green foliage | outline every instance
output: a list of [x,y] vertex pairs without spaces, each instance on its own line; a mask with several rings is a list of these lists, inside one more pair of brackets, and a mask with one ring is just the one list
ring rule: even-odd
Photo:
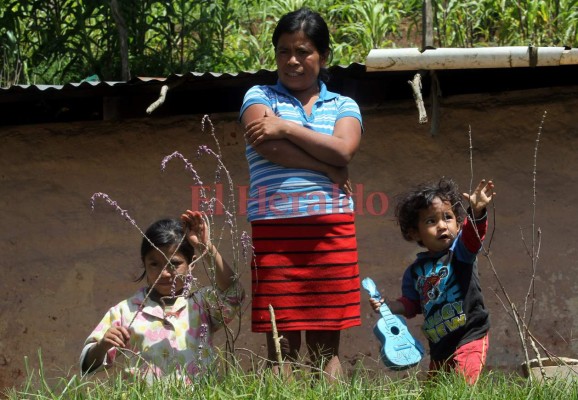
[[[389,47],[420,47],[423,0],[394,0],[386,2],[377,0],[354,2],[347,0],[124,0],[118,1],[128,37],[129,63],[132,76],[165,76],[192,71],[235,72],[275,67],[271,36],[278,17],[303,5],[320,12],[327,20],[331,30],[333,46],[333,64],[347,65],[356,62],[363,63],[370,49]],[[121,74],[120,35],[112,11],[110,0],[0,0],[0,56],[2,60],[0,75],[0,87],[17,83],[46,83],[57,84],[81,80],[96,73],[102,80],[120,80]],[[504,46],[509,45],[572,46],[578,45],[578,0],[438,0],[433,2],[435,11],[434,34],[436,47]]]
[[396,399],[455,399],[508,400],[529,399],[544,400],[573,399],[578,397],[578,380],[554,380],[541,383],[532,383],[514,374],[510,375],[499,372],[485,372],[475,386],[468,386],[462,377],[452,372],[441,374],[433,380],[425,381],[414,371],[391,378],[380,369],[373,371],[358,367],[342,380],[330,383],[324,379],[316,379],[305,370],[297,370],[293,379],[283,379],[272,374],[270,370],[261,370],[255,366],[257,372],[244,372],[241,367],[229,365],[226,374],[203,376],[190,385],[181,380],[169,378],[157,381],[150,385],[139,379],[125,376],[120,372],[101,377],[82,377],[75,375],[52,379],[48,378],[41,361],[38,371],[27,368],[26,381],[20,386],[5,391],[4,396],[9,399],[85,399],[89,400],[112,399],[132,400],[183,399],[306,399],[316,400],[335,399],[355,400],[359,399],[378,400],[387,398]]
[[446,0],[435,2],[437,43],[441,47],[470,47],[483,45],[490,46],[523,46],[531,44],[537,46],[576,46],[578,42],[577,30],[578,26],[578,0],[521,0],[517,1],[507,0],[492,0],[470,1]]

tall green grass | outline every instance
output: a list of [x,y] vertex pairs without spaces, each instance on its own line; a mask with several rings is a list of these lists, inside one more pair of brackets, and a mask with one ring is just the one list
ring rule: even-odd
[[542,383],[531,383],[517,375],[493,371],[485,372],[475,386],[468,386],[460,376],[453,373],[440,374],[435,380],[423,381],[415,372],[407,374],[405,378],[391,378],[383,371],[368,370],[361,367],[349,373],[347,378],[331,383],[324,379],[316,379],[307,371],[297,371],[292,379],[284,379],[274,375],[268,370],[253,372],[244,371],[239,367],[230,367],[226,374],[205,376],[193,384],[187,384],[175,379],[160,380],[150,385],[133,377],[128,378],[119,373],[103,378],[82,378],[76,375],[53,379],[47,378],[41,362],[38,370],[27,370],[27,378],[21,386],[9,389],[3,394],[9,399],[137,399],[141,400],[166,399],[307,399],[315,400],[342,399],[476,399],[500,400],[524,399],[565,400],[578,398],[578,380],[555,380]]

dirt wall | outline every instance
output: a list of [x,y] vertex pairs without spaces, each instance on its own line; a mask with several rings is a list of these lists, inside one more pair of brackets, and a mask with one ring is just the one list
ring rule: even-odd
[[[214,148],[210,134],[201,132],[201,116],[193,115],[174,118],[4,127],[0,132],[0,208],[2,212],[0,249],[2,269],[0,308],[0,388],[20,383],[25,375],[24,356],[36,368],[40,348],[46,373],[53,376],[78,373],[77,361],[84,339],[109,307],[134,292],[139,285],[131,280],[140,273],[139,250],[141,237],[139,231],[101,200],[92,212],[89,199],[96,192],[106,192],[144,228],[159,217],[176,216],[191,205],[193,179],[180,160],[173,160],[161,172],[161,160],[177,150],[191,161],[205,182],[212,183],[215,164],[210,157],[195,158],[197,146],[206,144]],[[533,332],[541,343],[556,354],[575,358],[578,348],[572,333],[578,329],[575,237],[578,203],[577,176],[578,125],[576,88],[458,97],[444,100],[439,135],[431,137],[428,124],[420,127],[413,102],[390,104],[364,110],[364,133],[361,147],[351,165],[350,174],[356,186],[358,246],[362,276],[372,276],[384,294],[398,295],[403,271],[419,249],[413,244],[404,242],[392,218],[393,196],[418,182],[448,176],[454,177],[466,192],[471,181],[468,131],[472,131],[473,179],[488,178],[495,180],[497,196],[490,220],[491,259],[480,257],[481,282],[491,314],[492,331],[488,365],[492,368],[513,368],[524,359],[514,325],[497,294],[502,290],[490,266],[490,260],[513,301],[521,307],[528,292],[533,267],[527,248],[532,246],[532,230],[541,232],[535,286],[531,291]],[[375,318],[362,294],[363,325],[343,332],[342,361],[350,366],[362,358],[368,367],[385,371],[377,360],[378,344],[371,331]],[[247,184],[248,176],[241,133],[235,122],[236,115],[216,115],[211,117],[221,142],[223,159],[237,188]],[[249,313],[244,314],[237,346],[264,356],[264,337],[250,333]],[[230,257],[231,247],[226,230],[219,248]],[[249,270],[244,265],[240,270],[245,288],[250,289]],[[540,133],[538,156],[534,158],[537,134],[545,111],[547,115]],[[237,217],[239,231],[250,230],[244,216]],[[419,319],[408,324],[419,338]],[[533,171],[535,160],[537,164],[535,209]]]

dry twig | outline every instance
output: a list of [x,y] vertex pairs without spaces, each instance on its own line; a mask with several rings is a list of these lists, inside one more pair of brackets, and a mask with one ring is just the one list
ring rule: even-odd
[[150,114],[163,104],[165,100],[169,87],[168,85],[163,85],[161,88],[159,98],[149,106],[146,110],[147,114]]
[[[538,236],[536,244],[535,213],[536,215],[536,192],[537,158],[539,141],[546,113],[545,112],[540,125],[535,147],[534,156],[533,181],[533,204],[532,227],[532,245],[530,250],[526,245],[526,249],[531,258],[532,264],[532,274],[530,282],[530,286],[524,302],[524,311],[522,316],[520,314],[502,282],[493,263],[489,253],[489,247],[482,246],[482,253],[487,259],[493,274],[497,282],[509,308],[509,311],[506,306],[498,294],[494,291],[502,303],[508,314],[514,320],[518,333],[524,354],[527,374],[531,382],[534,379],[531,373],[529,351],[526,343],[529,342],[532,349],[537,357],[538,363],[542,377],[545,378],[545,370],[542,363],[539,349],[536,343],[545,351],[549,358],[553,358],[551,354],[543,345],[539,343],[531,332],[529,327],[535,301],[535,282],[537,261],[539,254],[541,238],[541,232],[538,227],[537,232]],[[469,149],[471,178],[470,183],[470,191],[471,193],[473,182],[473,152],[471,126],[469,132]],[[531,296],[531,300],[530,316],[526,323],[526,315],[527,305]],[[481,240],[476,229],[478,240]],[[494,222],[495,220],[495,204],[494,206]],[[526,244],[522,234],[522,241]]]
[[408,81],[408,82],[412,89],[413,94],[419,114],[419,124],[424,124],[428,122],[427,112],[426,112],[421,92],[422,87],[421,80],[421,75],[417,72],[412,81]]
[[278,336],[278,332],[277,330],[275,314],[273,306],[269,303],[269,310],[271,318],[272,330],[273,340],[274,342],[277,361],[279,365],[280,371],[282,368],[282,361],[283,363],[281,349],[280,344],[280,340],[283,338]]

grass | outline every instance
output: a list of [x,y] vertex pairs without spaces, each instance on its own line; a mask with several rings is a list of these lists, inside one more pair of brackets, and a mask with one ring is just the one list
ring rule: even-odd
[[127,378],[118,373],[102,378],[82,378],[77,375],[50,380],[44,374],[42,363],[37,371],[28,370],[25,382],[19,387],[12,388],[2,393],[9,399],[118,399],[122,400],[185,399],[306,399],[315,400],[336,399],[486,399],[490,400],[533,399],[578,399],[578,380],[555,380],[544,383],[531,383],[517,375],[494,371],[485,372],[475,386],[468,386],[461,377],[453,373],[442,374],[435,380],[423,381],[414,373],[405,378],[393,379],[380,371],[373,371],[360,368],[354,371],[343,381],[331,383],[324,379],[315,379],[307,372],[299,371],[293,379],[283,379],[266,370],[255,372],[246,372],[238,368],[232,368],[227,374],[206,376],[193,384],[187,384],[175,379],[160,380],[150,385],[133,377]]

